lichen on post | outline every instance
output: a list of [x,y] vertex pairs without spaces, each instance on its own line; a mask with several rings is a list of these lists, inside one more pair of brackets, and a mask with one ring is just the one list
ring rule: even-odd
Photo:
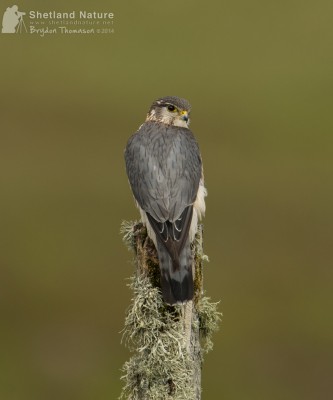
[[120,398],[128,400],[201,400],[201,370],[203,358],[203,354],[212,348],[212,334],[217,329],[222,314],[216,310],[218,303],[211,303],[208,298],[203,296],[203,261],[209,259],[203,254],[202,241],[202,225],[198,225],[198,231],[192,249],[194,254],[193,271],[195,292],[193,300],[182,305],[170,306],[164,303],[160,291],[160,276],[158,260],[155,246],[147,234],[146,228],[142,223],[130,222],[123,222],[121,230],[125,242],[128,248],[134,250],[136,271],[129,284],[133,292],[133,297],[126,316],[123,337],[126,343],[133,354],[123,367],[123,376],[124,386]]

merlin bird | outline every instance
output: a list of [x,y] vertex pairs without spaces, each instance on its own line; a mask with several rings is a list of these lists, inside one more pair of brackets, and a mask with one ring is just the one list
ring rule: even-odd
[[189,128],[189,116],[191,107],[187,100],[171,96],[161,98],[153,102],[150,108],[145,121],[128,141],[125,151],[125,159],[128,178],[143,222],[147,228],[148,235],[153,241],[157,250],[161,276],[161,288],[164,301],[171,305],[188,301],[193,298],[193,275],[192,271],[193,257],[190,245],[196,234],[198,220],[205,214],[205,200],[206,192],[203,175],[202,162],[197,142]]

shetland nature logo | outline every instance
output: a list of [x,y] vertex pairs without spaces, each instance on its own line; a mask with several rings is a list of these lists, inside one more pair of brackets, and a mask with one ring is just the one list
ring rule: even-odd
[[16,5],[11,6],[13,7],[7,7],[3,15],[2,24],[2,33],[18,33],[27,32],[27,29],[23,18],[26,13],[18,11],[18,6]]
[[114,33],[113,25],[114,13],[109,11],[83,10],[75,10],[62,12],[57,10],[42,11],[34,10],[19,11],[18,5],[7,6],[3,13],[1,33],[27,33],[31,35],[44,37],[55,34],[61,35],[66,34],[70,35],[85,34],[103,35]]

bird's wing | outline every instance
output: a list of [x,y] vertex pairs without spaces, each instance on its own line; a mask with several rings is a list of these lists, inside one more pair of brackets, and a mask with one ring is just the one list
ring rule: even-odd
[[148,219],[157,237],[170,254],[174,263],[178,263],[179,255],[187,239],[193,212],[193,204],[196,198],[202,171],[202,164],[198,145],[191,131],[185,128],[167,126],[153,122],[147,122],[140,127],[139,131],[130,138],[125,151],[126,168],[133,194],[139,205],[147,214]]
[[174,227],[176,232],[181,226],[180,217],[187,207],[193,204],[196,198],[202,171],[202,164],[198,145],[193,135],[189,129],[161,124],[154,122],[146,122],[140,128],[129,140],[125,152],[126,169],[131,187],[135,198],[142,209],[148,213],[159,223],[169,222],[173,223],[177,222]]

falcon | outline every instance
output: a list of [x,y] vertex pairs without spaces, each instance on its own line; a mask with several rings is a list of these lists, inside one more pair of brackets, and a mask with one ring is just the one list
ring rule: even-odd
[[187,100],[172,96],[168,96],[155,100],[149,110],[145,121],[128,141],[125,151],[126,170],[132,191],[141,215],[142,222],[146,225],[148,235],[153,241],[157,251],[159,261],[162,295],[165,302],[170,305],[181,304],[193,299],[194,290],[193,277],[193,257],[191,246],[196,234],[198,221],[205,213],[205,198],[207,194],[204,184],[202,161],[197,141],[189,128],[191,106]]

